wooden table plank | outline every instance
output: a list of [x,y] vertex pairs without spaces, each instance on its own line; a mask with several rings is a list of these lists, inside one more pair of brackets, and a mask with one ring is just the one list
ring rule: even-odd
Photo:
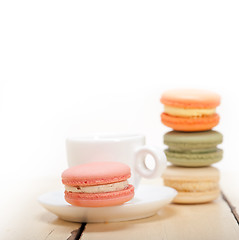
[[225,197],[225,199],[228,203],[230,205],[231,209],[233,212],[234,216],[238,222],[239,224],[239,190],[238,192],[239,186],[239,174],[238,174],[235,172],[230,172],[232,173],[227,172],[227,173],[222,174],[221,179],[221,185],[222,191]]
[[[90,240],[95,239],[101,240],[115,239],[113,240],[122,239],[126,240],[129,239],[144,239],[151,240],[149,239],[186,240],[192,240],[190,239],[199,240],[210,240],[239,239],[239,227],[233,216],[227,203],[221,197],[212,203],[196,205],[183,205],[171,204],[162,209],[158,214],[149,218],[133,221],[114,223],[105,223],[87,224],[82,237],[83,240]],[[145,183],[162,185],[162,180],[143,181]]]
[[150,239],[185,240],[191,240],[192,239],[196,240],[209,239],[207,240],[239,239],[239,228],[230,211],[226,203],[220,198],[214,203],[198,205],[187,205],[189,206],[172,204],[164,208],[155,216],[141,220],[116,223],[87,224],[82,238],[83,240],[100,239],[105,240],[112,239],[116,240],[121,239],[127,240],[128,239],[145,239],[150,240]]
[[45,240],[66,239],[70,237],[73,230],[78,228],[82,225],[79,223],[72,223],[61,220],[59,218],[45,210],[37,201],[37,197],[41,194],[45,192],[62,188],[60,181],[56,178],[42,178],[40,179],[36,179],[29,183],[28,180],[15,184],[8,183],[8,189],[10,189],[8,196],[1,200],[0,210],[1,214],[0,219],[0,239],[17,240],[15,239],[24,240]]

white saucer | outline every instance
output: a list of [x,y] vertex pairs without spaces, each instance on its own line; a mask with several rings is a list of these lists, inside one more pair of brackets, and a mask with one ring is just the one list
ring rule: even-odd
[[109,222],[124,221],[143,218],[151,216],[157,213],[160,208],[171,202],[178,192],[172,188],[161,186],[141,185],[137,190],[134,198],[130,201],[122,205],[109,207],[91,208],[73,206],[67,203],[64,198],[64,190],[59,191],[51,192],[41,195],[38,199],[39,203],[44,207],[51,212],[55,214],[60,218],[64,220],[75,222]]

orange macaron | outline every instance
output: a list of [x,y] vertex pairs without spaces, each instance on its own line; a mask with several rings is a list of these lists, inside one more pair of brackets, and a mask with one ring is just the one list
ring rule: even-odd
[[216,126],[219,122],[219,116],[216,112],[216,107],[220,105],[220,96],[213,92],[205,90],[193,89],[178,89],[174,90],[171,90],[164,92],[160,100],[164,105],[164,111],[161,115],[161,120],[163,124],[177,131],[193,132],[194,131],[204,131],[209,130]]

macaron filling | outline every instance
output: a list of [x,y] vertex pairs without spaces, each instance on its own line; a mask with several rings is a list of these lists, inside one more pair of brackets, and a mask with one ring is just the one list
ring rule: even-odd
[[216,111],[216,109],[215,108],[203,109],[199,109],[183,108],[179,108],[166,105],[164,105],[164,111],[165,113],[173,116],[186,117],[198,117],[210,115],[214,114]]
[[[122,198],[127,198],[127,202],[128,201],[134,196],[134,186],[129,184],[126,189],[125,189],[118,191],[110,192],[92,193],[78,193],[65,191],[65,193],[66,201],[70,203],[68,200],[77,200],[81,201],[90,200],[95,201],[97,202],[105,199],[108,200],[118,201],[119,200]],[[86,203],[89,206],[91,206],[91,202],[90,201]],[[121,205],[123,203],[122,201]]]
[[120,191],[126,189],[128,186],[128,182],[127,180],[125,181],[119,182],[107,184],[102,185],[88,186],[71,186],[65,185],[65,190],[69,192],[82,193],[103,193],[107,192]]

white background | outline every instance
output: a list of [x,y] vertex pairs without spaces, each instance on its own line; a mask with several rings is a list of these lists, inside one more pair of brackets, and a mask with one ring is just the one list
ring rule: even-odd
[[134,133],[142,133],[146,135],[148,143],[163,149],[163,134],[170,129],[162,125],[159,117],[164,107],[159,103],[160,95],[166,90],[173,88],[199,88],[213,90],[222,96],[222,104],[217,110],[221,117],[221,123],[215,128],[224,134],[223,148],[225,152],[223,161],[215,165],[223,171],[238,171],[239,165],[239,111],[238,107],[239,99],[238,89],[239,69],[239,1],[184,0],[148,1],[114,0],[58,1],[10,1],[0,1],[0,144],[1,176],[17,176],[60,175],[66,166],[65,138],[69,135],[78,135],[103,132]]

